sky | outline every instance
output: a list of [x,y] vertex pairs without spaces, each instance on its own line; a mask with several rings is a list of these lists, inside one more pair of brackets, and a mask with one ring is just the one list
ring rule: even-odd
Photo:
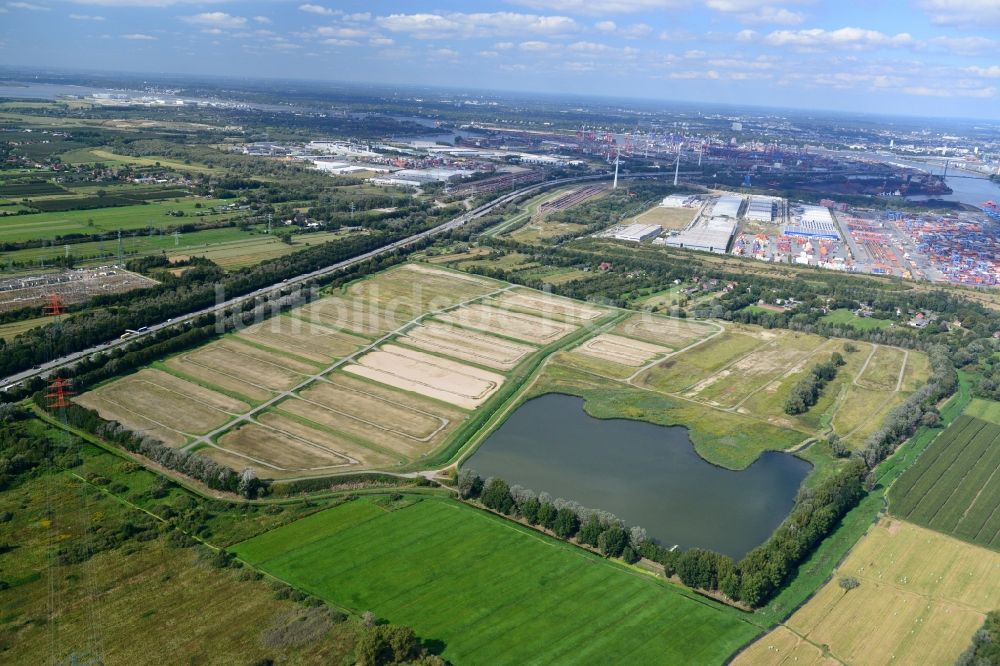
[[10,66],[35,66],[141,72],[187,73],[396,84],[423,84],[487,89],[841,110],[874,113],[1000,118],[1000,0],[501,0],[456,2],[449,0],[369,1],[221,0],[0,0],[0,63]]

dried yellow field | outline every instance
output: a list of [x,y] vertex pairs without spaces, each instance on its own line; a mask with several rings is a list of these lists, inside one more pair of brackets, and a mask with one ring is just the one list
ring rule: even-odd
[[292,312],[290,316],[302,319],[313,324],[325,326],[336,331],[370,338],[375,338],[401,326],[413,318],[409,311],[399,312],[392,309],[381,307],[378,302],[366,304],[362,299],[345,298],[338,296],[324,298],[306,305]]
[[427,322],[410,329],[400,341],[418,348],[501,370],[510,370],[536,350],[534,347],[484,333],[459,328],[436,322]]
[[287,316],[277,316],[236,333],[236,337],[259,345],[263,345],[284,353],[295,355],[320,364],[326,365],[355,351],[365,344],[368,340],[346,333],[336,331],[324,326],[315,325],[301,319]]
[[656,316],[648,313],[641,313],[633,316],[618,325],[613,331],[618,334],[639,339],[677,349],[685,347],[698,340],[717,331],[717,327],[710,324]]
[[536,344],[549,344],[577,329],[576,325],[527,314],[479,304],[472,304],[438,316],[440,320]]
[[784,626],[780,626],[744,650],[733,662],[733,666],[755,666],[759,665],[776,666],[835,666],[841,663],[837,660],[824,654],[821,648],[800,637]]
[[350,297],[363,303],[371,309],[390,310],[402,318],[402,324],[422,313],[438,310],[478,296],[481,296],[506,286],[486,278],[453,272],[419,264],[409,263],[351,285],[347,291]]
[[[200,368],[214,375],[222,375],[238,382],[237,386],[248,386],[270,392],[288,390],[319,369],[315,366],[280,354],[268,352],[248,344],[243,344],[232,338],[225,338],[171,359],[183,373],[192,374],[188,368]],[[245,393],[239,388],[235,388],[240,394]]]
[[544,315],[553,315],[567,318],[581,322],[595,320],[606,314],[606,310],[569,299],[528,290],[518,289],[505,292],[492,300],[499,306],[505,308],[529,310]]
[[395,345],[386,345],[359,358],[357,363],[345,367],[346,372],[404,390],[444,401],[468,409],[474,409],[496,392],[505,380],[503,375]]
[[[1000,606],[1000,554],[902,521],[881,519],[857,545],[827,584],[786,622],[787,627],[813,644],[828,646],[830,654],[845,664],[951,664],[968,645],[974,632],[981,626],[986,612]],[[768,660],[758,644],[744,653],[756,659],[737,663],[782,663]],[[837,583],[841,576],[852,576],[860,580],[860,586],[847,592]],[[770,643],[772,634],[768,634],[758,642]]]
[[670,351],[671,349],[621,336],[606,333],[597,336],[586,341],[573,350],[576,353],[633,367],[638,367],[651,360]]
[[[251,423],[229,432],[221,437],[216,448],[226,451],[244,459],[243,467],[261,465],[277,471],[290,472],[313,471],[319,469],[329,469],[346,468],[358,465],[359,461],[336,450],[341,442],[322,432],[305,428],[296,423],[292,428],[286,423],[272,419],[272,423],[262,424]],[[201,449],[207,454],[212,448]]]
[[119,421],[131,429],[149,433],[168,444],[175,446],[185,443],[190,435],[203,434],[227,422],[232,415],[245,411],[250,405],[155,369],[145,369],[75,398],[80,405],[97,410],[104,419]]

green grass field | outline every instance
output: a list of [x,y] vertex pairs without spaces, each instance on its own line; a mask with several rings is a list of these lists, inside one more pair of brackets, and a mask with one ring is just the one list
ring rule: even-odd
[[965,412],[967,415],[976,417],[996,424],[1000,424],[1000,402],[978,398],[974,398],[970,403]]
[[492,515],[449,500],[428,498],[392,512],[369,500],[359,500],[313,515],[233,547],[240,558],[325,600],[361,612],[368,610],[392,622],[409,624],[421,637],[445,642],[444,658],[456,664],[603,663],[721,664],[726,657],[761,631],[740,613],[693,595]]
[[908,520],[980,545],[1000,548],[1000,426],[964,414],[957,419],[924,453],[891,489],[889,496],[891,513]]
[[835,325],[848,326],[864,331],[887,328],[893,323],[891,320],[865,317],[860,317],[850,310],[844,309],[838,309],[830,312],[820,319],[821,322]]
[[195,163],[189,164],[169,158],[156,156],[138,157],[116,154],[108,150],[97,148],[84,148],[70,151],[62,155],[62,160],[68,164],[103,163],[109,165],[122,165],[127,164],[143,166],[160,166],[180,172],[203,173],[213,173],[218,174],[225,173],[224,169]]
[[[165,251],[170,254],[193,254],[195,250],[201,250],[220,244],[246,241],[259,238],[257,234],[230,227],[180,234],[176,239],[172,234],[135,232],[123,234],[123,247],[126,258],[158,253]],[[76,258],[77,264],[98,264],[117,257],[117,239],[115,234],[109,233],[106,240],[70,244],[70,255]],[[0,254],[0,267],[6,268],[9,261],[29,265],[51,265],[56,258],[65,256],[65,247],[62,243],[44,247],[23,249]]]
[[[40,238],[49,239],[68,234],[94,234],[152,227],[168,227],[215,219],[236,213],[211,213],[206,210],[212,206],[227,203],[222,200],[186,198],[178,202],[170,201],[130,206],[0,217],[0,241],[14,242]],[[179,210],[185,213],[185,217],[174,217],[166,213]],[[206,212],[204,216],[197,216],[197,212]],[[196,208],[199,203],[203,208]]]
[[0,324],[0,339],[10,342],[18,335],[32,329],[49,323],[51,317],[36,317],[38,318],[25,319],[4,324]]
[[633,387],[598,378],[579,367],[571,367],[565,357],[547,367],[543,376],[524,398],[536,397],[548,393],[561,393],[584,397],[586,413],[597,418],[622,418],[640,420],[667,426],[682,425],[689,429],[689,435],[697,453],[708,462],[728,469],[741,470],[753,463],[764,451],[787,449],[805,440],[807,435],[799,431],[774,425],[747,415],[714,409],[698,403],[648,391],[637,390]]

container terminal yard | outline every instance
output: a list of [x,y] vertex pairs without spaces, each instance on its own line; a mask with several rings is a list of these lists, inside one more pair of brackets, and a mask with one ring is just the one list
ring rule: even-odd
[[780,198],[717,192],[709,196],[671,195],[656,208],[691,208],[692,220],[685,228],[672,230],[647,222],[616,225],[596,234],[600,237],[755,258],[762,261],[816,266],[828,269],[979,286],[1000,285],[1000,207],[994,202],[984,202],[982,211],[912,212],[850,207],[828,199],[817,205],[786,201]]

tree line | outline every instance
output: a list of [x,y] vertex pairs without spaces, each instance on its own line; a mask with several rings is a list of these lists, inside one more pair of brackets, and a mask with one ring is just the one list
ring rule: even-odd
[[460,472],[457,481],[457,488],[461,498],[481,505],[496,512],[521,519],[531,525],[545,529],[563,540],[572,541],[597,550],[606,557],[619,558],[630,564],[638,561],[648,540],[645,529],[637,526],[627,528],[622,520],[608,512],[586,508],[575,502],[560,498],[554,499],[546,493],[537,494],[533,491],[517,485],[512,486],[502,479],[495,477],[484,479],[472,470],[466,469]]
[[839,352],[832,352],[830,360],[814,365],[807,374],[800,379],[792,388],[790,394],[784,403],[784,412],[790,415],[798,415],[806,412],[816,403],[824,387],[837,376],[838,367],[847,363]]

